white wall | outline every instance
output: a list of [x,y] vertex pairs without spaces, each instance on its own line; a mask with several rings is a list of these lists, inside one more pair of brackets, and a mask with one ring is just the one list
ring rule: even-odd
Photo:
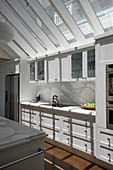
[[36,100],[36,83],[29,83],[29,70],[28,61],[24,59],[20,59],[20,102],[23,101],[27,101]]

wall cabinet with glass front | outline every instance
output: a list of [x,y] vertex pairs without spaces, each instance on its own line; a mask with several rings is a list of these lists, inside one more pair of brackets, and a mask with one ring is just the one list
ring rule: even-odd
[[73,80],[84,79],[82,80],[89,78],[87,79],[92,78],[96,77],[95,76],[95,49],[91,49],[86,51],[74,53],[71,56],[71,79]]
[[30,71],[29,76],[30,82],[35,82],[36,80],[36,70],[37,66],[36,68],[36,62],[33,62],[29,64],[29,73]]
[[37,81],[39,82],[46,81],[46,60],[39,60],[37,63]]
[[38,60],[40,61],[36,61],[29,64],[30,70],[30,82],[37,82],[35,81],[41,82],[42,81],[46,81],[46,70],[45,72],[46,68],[46,59],[45,61],[43,60]]

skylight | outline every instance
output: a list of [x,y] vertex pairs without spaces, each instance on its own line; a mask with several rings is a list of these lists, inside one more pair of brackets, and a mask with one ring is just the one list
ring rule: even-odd
[[113,1],[111,0],[89,0],[89,1],[91,4],[93,8],[93,9],[95,12],[99,20],[103,27],[106,32],[112,30],[113,30]]
[[62,0],[62,1],[65,5],[68,10],[78,26],[79,26],[80,29],[86,38],[94,37],[93,36],[93,31],[84,15],[82,10],[79,6],[76,0]]
[[42,0],[42,3],[41,4],[49,16],[52,20],[62,33],[64,36],[68,41],[70,43],[76,42],[75,38],[74,37],[67,27],[62,20],[56,11],[54,7],[50,4],[48,0]]

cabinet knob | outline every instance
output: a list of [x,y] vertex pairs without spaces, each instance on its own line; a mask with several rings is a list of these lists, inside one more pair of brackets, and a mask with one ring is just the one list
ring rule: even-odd
[[67,138],[68,142],[68,146],[69,144],[69,138]]

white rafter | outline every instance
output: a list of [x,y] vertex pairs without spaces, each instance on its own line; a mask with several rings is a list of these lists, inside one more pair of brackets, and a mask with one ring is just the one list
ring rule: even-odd
[[3,2],[2,5],[2,13],[12,24],[25,38],[32,46],[37,52],[42,53],[46,53],[46,51],[42,46],[32,35],[24,26],[14,15],[4,4]]
[[63,0],[58,1],[60,0],[49,0],[50,2],[54,7],[61,18],[65,24],[71,32],[75,38],[78,42],[83,43],[86,41],[87,41],[84,36],[83,34],[73,19],[71,15],[66,8],[62,1]]
[[37,53],[30,47],[28,43],[26,43],[26,42],[15,30],[15,34],[14,39],[26,52],[27,54],[28,52],[28,55],[32,58],[37,57]]
[[51,51],[56,51],[56,47],[55,46],[52,42],[42,30],[31,17],[22,6],[17,0],[7,0],[8,2],[12,7],[24,21],[31,29],[36,35],[43,43],[44,45],[45,43],[46,48],[50,50]]
[[69,47],[69,43],[68,42],[63,35],[59,30],[56,25],[55,25],[51,19],[47,14],[40,4],[37,0],[27,0],[27,1],[29,4],[33,9],[36,13],[37,15],[40,19],[46,26],[54,37],[56,38],[60,45],[66,48],[67,47]]
[[24,59],[28,59],[28,57],[16,44],[12,41],[6,44],[13,50],[14,51],[15,51],[18,56]]
[[84,14],[93,30],[96,36],[97,35],[101,34],[105,33],[105,32],[97,17],[90,4],[88,0],[76,0],[79,5],[82,9],[84,13]]

